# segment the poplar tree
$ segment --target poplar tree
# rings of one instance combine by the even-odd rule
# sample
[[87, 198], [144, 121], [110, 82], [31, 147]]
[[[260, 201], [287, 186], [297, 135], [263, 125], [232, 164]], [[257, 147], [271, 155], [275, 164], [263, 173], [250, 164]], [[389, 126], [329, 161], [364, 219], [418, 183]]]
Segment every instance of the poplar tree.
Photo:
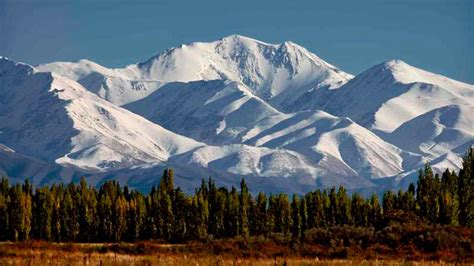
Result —
[[10, 203], [9, 191], [10, 185], [8, 180], [6, 177], [2, 177], [0, 181], [0, 240], [4, 241], [8, 239], [9, 239], [8, 231], [9, 227], [9, 208], [8, 210]]
[[257, 197], [255, 220], [255, 234], [258, 235], [264, 235], [266, 234], [268, 230], [267, 223], [268, 218], [267, 209], [267, 198], [265, 194], [266, 193], [260, 192]]
[[351, 205], [351, 213], [355, 225], [364, 227], [368, 225], [368, 218], [369, 206], [366, 205], [366, 202], [363, 197], [358, 194], [354, 193], [352, 196]]
[[395, 209], [396, 205], [396, 198], [395, 194], [391, 191], [386, 191], [383, 195], [382, 202], [383, 214], [385, 215]]
[[250, 204], [250, 200], [251, 200], [247, 185], [245, 182], [245, 179], [242, 179], [240, 183], [239, 204], [239, 223], [238, 221], [239, 226], [238, 235], [245, 237], [249, 237], [249, 219], [248, 219]]
[[182, 241], [186, 239], [187, 232], [186, 219], [186, 214], [189, 210], [186, 207], [186, 196], [178, 186], [174, 193], [174, 200], [172, 203], [172, 208], [173, 208], [172, 212], [174, 216], [173, 218], [174, 224], [172, 224], [172, 235], [171, 242], [178, 242]]
[[197, 193], [193, 196], [192, 209], [193, 216], [191, 221], [193, 225], [193, 229], [192, 230], [194, 239], [202, 240], [206, 239], [207, 235], [207, 228], [209, 216], [208, 208], [208, 204], [204, 195], [201, 191]]
[[332, 187], [330, 191], [328, 196], [329, 200], [329, 204], [327, 210], [326, 208], [327, 219], [328, 225], [331, 226], [336, 225], [336, 222], [340, 219], [337, 219], [339, 215], [337, 214], [339, 213], [338, 208], [339, 204], [338, 203], [338, 198], [336, 192], [336, 188]]
[[42, 188], [37, 188], [34, 195], [33, 200], [34, 219], [32, 231], [35, 238], [45, 240], [51, 240], [52, 224], [53, 199], [47, 186]]
[[473, 172], [474, 164], [474, 159], [473, 150], [474, 149], [470, 148], [467, 154], [463, 157], [462, 168], [459, 173], [458, 184], [458, 191], [457, 191], [459, 203], [459, 211], [458, 218], [460, 225], [470, 227], [474, 227], [474, 170]]
[[292, 237], [296, 239], [301, 237], [301, 218], [299, 208], [299, 200], [297, 195], [293, 194], [291, 206], [292, 229], [291, 231], [292, 233]]
[[233, 186], [229, 194], [228, 192], [226, 203], [225, 220], [225, 228], [226, 236], [229, 237], [234, 237], [238, 235], [239, 229], [239, 225], [240, 217], [239, 219], [240, 206], [239, 195], [234, 187]]
[[368, 201], [368, 205], [370, 206], [369, 211], [369, 224], [374, 225], [378, 224], [381, 219], [382, 214], [382, 210], [380, 204], [380, 202], [378, 197], [374, 192]]
[[342, 225], [346, 224], [350, 224], [352, 223], [351, 210], [351, 202], [344, 187], [340, 186], [338, 190], [337, 197], [338, 198], [337, 203], [338, 204], [337, 209], [336, 215], [338, 216], [337, 220], [338, 224]]
[[305, 231], [307, 230], [308, 226], [307, 219], [308, 221], [307, 212], [307, 208], [306, 199], [303, 197], [300, 201], [299, 210], [301, 221], [301, 236], [304, 236]]
[[32, 202], [30, 194], [22, 190], [22, 187], [19, 183], [10, 189], [9, 195], [10, 199], [8, 211], [8, 223], [9, 227], [10, 239], [16, 241], [24, 241], [30, 238], [32, 215]]

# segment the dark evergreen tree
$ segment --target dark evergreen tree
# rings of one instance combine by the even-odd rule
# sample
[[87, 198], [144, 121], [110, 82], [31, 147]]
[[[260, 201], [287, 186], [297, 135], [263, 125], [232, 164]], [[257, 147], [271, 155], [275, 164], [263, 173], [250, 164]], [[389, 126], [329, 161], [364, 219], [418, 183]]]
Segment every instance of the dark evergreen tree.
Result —
[[77, 195], [77, 210], [79, 227], [79, 232], [80, 232], [78, 237], [80, 241], [89, 242], [96, 238], [97, 229], [96, 222], [98, 218], [97, 213], [97, 199], [96, 190], [91, 188], [87, 183], [86, 179], [83, 177], [80, 182]]
[[0, 240], [24, 241], [31, 238], [52, 241], [82, 241], [86, 242], [105, 241], [136, 241], [152, 239], [159, 239], [169, 242], [178, 242], [228, 237], [270, 236], [274, 233], [292, 237], [297, 241], [305, 240], [308, 229], [344, 225], [373, 226], [378, 230], [397, 215], [416, 215], [433, 224], [473, 226], [473, 156], [471, 150], [463, 159], [463, 167], [458, 175], [447, 170], [439, 177], [428, 164], [420, 171], [417, 187], [410, 183], [406, 191], [400, 190], [396, 193], [390, 191], [384, 192], [382, 205], [375, 193], [368, 200], [357, 194], [349, 196], [345, 188], [312, 191], [300, 197], [294, 194], [290, 202], [286, 194], [270, 195], [269, 199], [262, 191], [255, 199], [250, 195], [248, 186], [242, 178], [239, 191], [233, 187], [231, 191], [224, 187], [217, 188], [211, 179], [202, 183], [193, 195], [187, 195], [179, 188], [174, 188], [173, 171], [169, 169], [165, 170], [158, 186], [153, 186], [150, 193], [145, 195], [126, 187], [122, 188], [117, 181], [106, 181], [97, 189], [89, 185], [84, 177], [78, 184], [60, 185], [34, 188], [29, 181], [11, 186], [6, 178], [0, 179]]
[[338, 204], [337, 209], [336, 216], [337, 214], [336, 220], [339, 225], [351, 224], [352, 223], [351, 210], [351, 202], [344, 187], [340, 186], [338, 190], [337, 197], [337, 204]]
[[363, 197], [356, 193], [352, 195], [351, 206], [351, 215], [353, 218], [354, 224], [357, 226], [361, 226], [363, 227], [368, 226], [368, 214], [370, 207], [371, 206], [367, 206], [366, 202]]
[[389, 213], [390, 212], [395, 209], [396, 205], [396, 198], [395, 194], [391, 191], [386, 191], [383, 196], [382, 201], [382, 203], [384, 215]]
[[239, 223], [238, 221], [239, 226], [238, 235], [245, 237], [248, 237], [250, 232], [249, 231], [249, 220], [248, 220], [250, 205], [251, 198], [248, 189], [246, 182], [245, 184], [245, 179], [242, 179], [240, 184], [239, 205]]
[[224, 223], [226, 236], [229, 237], [234, 237], [238, 235], [239, 225], [239, 214], [240, 210], [239, 195], [234, 187], [233, 186], [230, 192], [231, 193], [228, 193], [226, 201], [226, 207]]
[[52, 219], [53, 203], [53, 199], [48, 188], [44, 187], [45, 188], [37, 188], [34, 195], [33, 200], [33, 207], [34, 212], [33, 218], [32, 229], [33, 237], [37, 239], [47, 240], [48, 241], [52, 239]]
[[474, 159], [473, 150], [474, 149], [470, 148], [467, 154], [463, 157], [462, 168], [459, 173], [458, 182], [458, 188], [457, 192], [459, 203], [459, 207], [458, 220], [460, 225], [470, 227], [474, 226], [474, 166]]
[[255, 216], [255, 235], [264, 235], [268, 232], [267, 221], [267, 199], [266, 195], [262, 192], [260, 192], [257, 197], [256, 209]]
[[338, 219], [339, 213], [338, 207], [339, 207], [338, 199], [335, 186], [334, 188], [333, 186], [330, 190], [328, 197], [329, 197], [329, 205], [328, 205], [326, 210], [327, 218], [327, 222], [329, 226], [337, 225], [335, 224], [341, 219]]
[[308, 227], [307, 219], [308, 221], [307, 214], [307, 206], [305, 198], [303, 197], [300, 201], [299, 209], [301, 221], [301, 236], [304, 236], [304, 234], [306, 231]]
[[369, 224], [373, 225], [377, 225], [380, 222], [382, 214], [382, 210], [381, 208], [379, 199], [377, 195], [376, 194], [372, 194], [372, 195], [368, 201], [369, 211]]
[[191, 216], [189, 220], [190, 222], [190, 228], [191, 238], [194, 239], [202, 240], [207, 238], [208, 233], [207, 228], [208, 230], [208, 222], [209, 216], [208, 203], [206, 199], [205, 194], [206, 190], [200, 189], [195, 194], [192, 200], [191, 210]]
[[298, 196], [295, 194], [293, 194], [291, 206], [292, 230], [291, 228], [292, 236], [294, 238], [300, 238], [301, 234], [301, 219], [299, 207], [300, 203], [299, 202]]
[[189, 211], [186, 207], [186, 196], [179, 187], [175, 191], [174, 196], [174, 200], [172, 203], [172, 212], [174, 216], [173, 218], [174, 224], [172, 224], [172, 235], [171, 242], [180, 242], [186, 239], [187, 233], [186, 216], [186, 212]]
[[2, 177], [0, 181], [0, 241], [4, 241], [9, 239], [9, 236], [8, 231], [10, 227], [8, 222], [9, 220], [9, 210], [8, 208], [10, 204], [9, 191], [9, 187], [10, 185], [7, 178], [6, 177]]
[[22, 190], [22, 186], [18, 184], [10, 188], [9, 196], [8, 219], [9, 231], [10, 239], [16, 241], [24, 241], [30, 238], [32, 215], [32, 202], [30, 194]]

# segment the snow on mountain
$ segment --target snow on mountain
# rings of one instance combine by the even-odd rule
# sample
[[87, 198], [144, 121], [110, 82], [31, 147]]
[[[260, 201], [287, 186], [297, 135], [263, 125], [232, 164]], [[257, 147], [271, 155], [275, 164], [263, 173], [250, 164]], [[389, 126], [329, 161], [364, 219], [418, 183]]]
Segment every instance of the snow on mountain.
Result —
[[76, 81], [92, 92], [104, 99], [113, 103], [119, 105], [138, 100], [148, 95], [163, 85], [163, 82], [152, 80], [134, 79], [135, 74], [127, 69], [110, 69], [88, 60], [80, 60], [76, 62], [56, 62], [35, 67], [38, 71], [49, 72], [53, 72]]
[[238, 82], [232, 81], [215, 80], [211, 81], [198, 81], [186, 83], [177, 82], [169, 83], [142, 100], [134, 102], [123, 107], [173, 131], [209, 144], [218, 145], [233, 143], [241, 143], [240, 134], [265, 117], [273, 116], [281, 113], [265, 102], [252, 94], [248, 87]]
[[[86, 60], [71, 63], [61, 62], [42, 65], [36, 67], [42, 71], [53, 71], [77, 81], [96, 94], [116, 104], [122, 105], [139, 99], [159, 88], [162, 82], [188, 82], [192, 81], [224, 79], [238, 81], [246, 85], [254, 95], [263, 99], [278, 108], [290, 104], [308, 90], [318, 88], [337, 88], [353, 77], [329, 64], [300, 46], [291, 42], [287, 42], [280, 44], [269, 44], [249, 38], [237, 35], [232, 35], [217, 41], [206, 43], [198, 42], [169, 49], [145, 62], [131, 65], [121, 69], [108, 69], [97, 64]], [[122, 84], [116, 88], [105, 82]], [[141, 85], [132, 85], [132, 81]]]
[[[403, 124], [386, 137], [392, 143], [403, 149], [424, 155], [431, 159], [436, 163], [446, 157], [447, 159], [443, 166], [453, 169], [459, 167], [461, 163], [461, 158], [457, 155], [464, 153], [470, 146], [474, 145], [474, 118], [473, 113], [474, 109], [468, 106], [448, 105], [425, 113]], [[455, 160], [450, 159], [455, 157]]]
[[[309, 162], [296, 164], [292, 163], [293, 167], [308, 164], [317, 169], [307, 176], [329, 176], [336, 180], [343, 178], [363, 177], [369, 180], [375, 178], [395, 176], [421, 162], [421, 157], [403, 151], [384, 141], [373, 133], [346, 118], [339, 118], [321, 111], [311, 111], [286, 114], [280, 112], [249, 92], [245, 85], [229, 81], [216, 80], [185, 83], [171, 83], [161, 88], [142, 100], [123, 106], [173, 131], [206, 143], [215, 145], [243, 143], [251, 146], [290, 150], [309, 158]], [[242, 174], [259, 173], [269, 173], [255, 168], [253, 172], [243, 170]], [[281, 171], [279, 175], [284, 175], [293, 171]], [[236, 167], [241, 170], [248, 168]]]
[[[180, 178], [181, 183], [195, 173], [214, 174], [219, 183], [236, 185], [242, 176], [249, 177], [248, 182], [268, 191], [279, 191], [300, 192], [315, 188], [322, 183], [318, 178], [328, 171], [321, 172], [317, 165], [304, 155], [283, 148], [275, 149], [264, 147], [254, 147], [241, 144], [209, 146], [171, 132], [139, 116], [106, 101], [89, 92], [76, 82], [55, 73], [39, 72], [27, 65], [4, 59], [0, 61], [1, 85], [0, 94], [4, 95], [0, 107], [0, 141], [3, 155], [8, 155], [5, 160], [9, 163], [1, 168], [9, 175], [31, 173], [38, 184], [59, 181], [58, 176], [64, 175], [69, 180], [82, 173], [86, 173], [93, 183], [98, 183], [103, 178], [114, 178], [144, 188], [129, 178], [139, 176], [150, 169], [161, 170], [167, 165], [185, 173]], [[205, 98], [208, 105], [216, 104], [222, 108], [249, 110], [256, 112], [252, 105], [259, 104], [265, 110], [277, 115], [277, 111], [252, 95], [234, 82], [214, 81], [219, 85], [228, 86]], [[344, 177], [339, 179], [327, 180], [325, 184], [345, 184], [349, 187], [358, 187], [375, 186], [369, 180], [354, 183], [359, 177]], [[239, 100], [232, 104], [219, 104], [219, 100], [239, 95], [242, 105], [249, 103], [251, 107], [243, 108], [239, 105]], [[29, 166], [23, 171], [16, 171], [14, 166], [24, 162]], [[154, 182], [142, 176], [138, 178], [145, 184]], [[191, 191], [199, 182], [195, 182], [184, 189]], [[11, 150], [19, 151], [18, 155], [13, 156]], [[293, 183], [294, 187], [288, 187], [288, 183]]]
[[391, 60], [375, 66], [363, 72], [337, 90], [321, 92], [314, 101], [308, 101], [306, 106], [301, 102], [297, 102], [299, 109], [322, 109], [339, 116], [347, 116], [363, 126], [370, 129], [384, 139], [402, 149], [422, 155], [428, 160], [443, 166], [454, 168], [460, 167], [459, 155], [465, 152], [469, 145], [474, 142], [474, 134], [472, 116], [474, 112], [474, 86], [454, 80], [413, 67], [399, 60]]
[[348, 116], [358, 123], [370, 129], [385, 140], [404, 150], [419, 154], [439, 168], [448, 167], [454, 169], [459, 168], [461, 164], [460, 156], [474, 141], [474, 124], [471, 117], [474, 112], [474, 86], [460, 82], [413, 67], [399, 60], [391, 60], [375, 66], [363, 72], [337, 90], [329, 91], [318, 91], [306, 99], [296, 101], [292, 109], [322, 109], [336, 115]]
[[85, 174], [94, 184], [113, 177], [143, 191], [157, 182], [165, 166], [177, 169], [177, 183], [189, 192], [198, 184], [197, 179], [213, 176], [220, 185], [237, 185], [242, 176], [257, 190], [295, 192], [304, 192], [322, 186], [342, 185], [354, 189], [371, 189], [382, 186], [406, 186], [416, 175], [416, 171], [427, 160], [438, 170], [460, 167], [459, 155], [474, 143], [474, 86], [422, 70], [398, 60], [391, 60], [375, 66], [354, 77], [325, 62], [302, 47], [290, 42], [269, 44], [242, 36], [234, 35], [213, 42], [198, 42], [169, 49], [144, 62], [117, 69], [111, 69], [87, 60], [72, 62], [56, 62], [35, 67], [0, 58], [0, 156], [0, 171], [16, 175], [44, 175], [42, 182], [54, 182], [59, 174], [69, 181]]
[[474, 105], [474, 86], [431, 73], [411, 66], [399, 60], [391, 60], [375, 66], [365, 71], [340, 88], [327, 94], [303, 109], [322, 109], [336, 115], [350, 117], [358, 123], [373, 130], [389, 133], [393, 131], [404, 123], [422, 114], [440, 107], [451, 105], [457, 105], [472, 109]]
[[237, 35], [232, 35], [217, 41], [208, 43], [194, 43], [170, 49], [152, 58], [146, 62], [128, 67], [129, 70], [141, 72], [144, 78], [167, 81], [183, 81], [181, 82], [200, 80], [227, 79], [240, 81], [248, 86], [253, 94], [278, 106], [285, 104], [304, 92], [298, 89], [315, 86], [335, 88], [340, 86], [352, 77], [324, 61], [304, 48], [291, 42], [274, 45]]
[[218, 181], [228, 186], [235, 186], [243, 175], [254, 191], [283, 192], [304, 193], [320, 187], [326, 187], [343, 185], [350, 189], [375, 188], [376, 184], [372, 180], [360, 176], [354, 173], [344, 174], [337, 167], [341, 165], [332, 165], [325, 168], [323, 164], [318, 164], [311, 158], [294, 151], [283, 149], [274, 149], [238, 144], [219, 146], [204, 146], [194, 151], [174, 156], [170, 161], [170, 165], [178, 165], [196, 173], [209, 176], [216, 177]]
[[22, 153], [48, 161], [55, 161], [62, 165], [69, 165], [93, 171], [103, 171], [128, 167], [139, 164], [160, 161], [166, 161], [170, 156], [191, 150], [202, 145], [194, 140], [175, 134], [132, 113], [101, 99], [83, 88], [80, 84], [56, 74], [38, 72], [32, 67], [2, 58], [0, 62], [0, 93], [3, 97], [0, 102], [0, 142]]
[[403, 172], [407, 169], [412, 169], [420, 165], [422, 157], [415, 154], [406, 152], [386, 142], [376, 135], [347, 118], [339, 118], [322, 111], [307, 111], [284, 116], [281, 120], [275, 123], [276, 119], [272, 118], [274, 122], [262, 121], [262, 125], [256, 125], [261, 131], [250, 130], [244, 137], [249, 137], [244, 143], [249, 145], [262, 146], [270, 148], [282, 148], [295, 151], [311, 159], [317, 164], [319, 169], [326, 169], [326, 175], [333, 176], [361, 176], [368, 180], [376, 178], [395, 176]]

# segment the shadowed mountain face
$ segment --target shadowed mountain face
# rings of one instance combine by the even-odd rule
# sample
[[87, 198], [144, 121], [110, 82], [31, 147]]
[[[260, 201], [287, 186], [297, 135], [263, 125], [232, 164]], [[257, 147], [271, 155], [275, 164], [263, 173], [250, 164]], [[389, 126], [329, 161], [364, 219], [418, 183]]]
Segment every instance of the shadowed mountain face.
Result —
[[86, 175], [92, 183], [98, 184], [106, 179], [115, 178], [143, 191], [156, 183], [164, 167], [174, 167], [178, 175], [177, 181], [187, 192], [199, 185], [201, 178], [212, 176], [221, 185], [237, 185], [243, 176], [257, 189], [269, 192], [305, 192], [315, 188], [340, 185], [359, 190], [377, 190], [382, 184], [405, 185], [404, 177], [410, 177], [426, 161], [432, 161], [436, 170], [460, 167], [459, 157], [474, 141], [472, 114], [474, 110], [474, 86], [449, 79], [411, 66], [399, 60], [388, 61], [375, 66], [354, 77], [338, 69], [295, 43], [269, 44], [241, 36], [233, 35], [214, 42], [183, 45], [165, 51], [144, 62], [117, 69], [110, 69], [87, 60], [72, 62], [57, 62], [33, 67], [4, 58], [0, 59], [0, 142], [3, 161], [0, 165], [0, 170], [13, 178], [20, 179], [33, 176], [37, 184], [74, 180], [79, 175]]

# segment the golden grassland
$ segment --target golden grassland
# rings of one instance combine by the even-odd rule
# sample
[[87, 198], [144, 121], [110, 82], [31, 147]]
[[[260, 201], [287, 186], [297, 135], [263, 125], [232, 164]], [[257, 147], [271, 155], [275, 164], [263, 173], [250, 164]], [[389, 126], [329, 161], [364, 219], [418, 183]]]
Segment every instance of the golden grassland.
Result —
[[[274, 254], [270, 257], [265, 255], [260, 257], [243, 257], [237, 252], [222, 252], [216, 255], [207, 245], [195, 244], [163, 244], [150, 242], [135, 244], [112, 244], [100, 243], [96, 244], [66, 243], [53, 243], [32, 241], [23, 243], [4, 242], [0, 244], [0, 265], [131, 265], [459, 265], [464, 264], [459, 262], [455, 264], [441, 260], [429, 261], [409, 261], [402, 258], [396, 258], [388, 256], [370, 259], [359, 258], [341, 259], [331, 259], [315, 257], [302, 257], [298, 255], [294, 256], [289, 252], [280, 256]], [[464, 265], [472, 265], [465, 261]]]

